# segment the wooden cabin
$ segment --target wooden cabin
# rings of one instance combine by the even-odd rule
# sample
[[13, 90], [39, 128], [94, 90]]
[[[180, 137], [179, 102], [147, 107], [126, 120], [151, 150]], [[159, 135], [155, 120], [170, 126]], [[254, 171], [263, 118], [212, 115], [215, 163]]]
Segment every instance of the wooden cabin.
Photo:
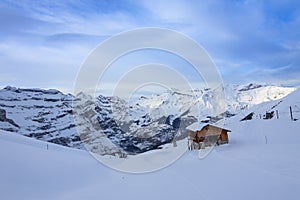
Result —
[[219, 145], [228, 143], [228, 132], [232, 132], [229, 129], [212, 124], [204, 123], [195, 123], [186, 128], [189, 130], [189, 149], [191, 150], [198, 149], [202, 149], [208, 146], [212, 146], [216, 144]]

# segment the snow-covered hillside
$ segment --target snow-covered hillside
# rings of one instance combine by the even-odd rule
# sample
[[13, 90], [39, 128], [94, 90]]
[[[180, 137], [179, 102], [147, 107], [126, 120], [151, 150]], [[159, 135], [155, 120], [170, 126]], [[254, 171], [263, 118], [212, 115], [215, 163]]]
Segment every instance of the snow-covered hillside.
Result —
[[[261, 85], [257, 84], [239, 85], [232, 85], [226, 84], [222, 88], [208, 89], [200, 89], [192, 91], [172, 91], [158, 95], [150, 97], [151, 98], [142, 97], [137, 101], [135, 103], [136, 109], [135, 107], [134, 111], [139, 111], [144, 109], [144, 113], [158, 113], [158, 115], [169, 113], [175, 115], [179, 115], [187, 111], [190, 107], [195, 105], [199, 106], [199, 109], [191, 109], [191, 111], [199, 111], [201, 115], [209, 114], [204, 110], [209, 110], [210, 106], [216, 105], [212, 103], [217, 97], [222, 90], [224, 94], [225, 109], [232, 114], [237, 114], [242, 110], [250, 108], [261, 103], [280, 99], [293, 92], [296, 88], [281, 87], [277, 86]], [[194, 115], [199, 115], [199, 113], [191, 113]], [[223, 99], [219, 99], [220, 101]]]
[[[278, 99], [283, 97], [294, 91], [294, 88], [288, 88], [273, 86], [265, 86], [254, 84], [247, 85], [227, 85], [223, 88], [211, 89], [207, 88], [193, 91], [171, 91], [158, 95], [147, 97], [142, 97], [133, 102], [128, 102], [117, 97], [106, 97], [101, 95], [94, 99], [87, 95], [81, 93], [76, 96], [68, 94], [64, 94], [56, 90], [28, 89], [22, 89], [11, 87], [6, 87], [0, 91], [0, 129], [3, 130], [17, 133], [42, 140], [62, 145], [81, 149], [86, 148], [90, 151], [103, 155], [103, 154], [118, 155], [141, 153], [158, 147], [166, 143], [186, 137], [186, 132], [185, 127], [194, 122], [199, 118], [204, 118], [208, 116], [214, 117], [213, 107], [220, 101], [219, 91], [224, 91], [225, 96], [223, 100], [225, 104], [224, 107], [226, 112], [217, 114], [228, 117], [238, 113], [242, 110], [246, 110], [260, 103]], [[75, 116], [75, 122], [73, 116]]]
[[282, 98], [286, 96], [296, 90], [295, 88], [290, 88], [275, 86], [263, 85], [253, 84], [249, 84], [247, 85], [227, 85], [225, 89], [226, 100], [227, 104], [227, 110], [230, 112], [235, 113], [239, 113], [235, 111], [238, 111], [248, 109], [255, 105], [262, 104], [260, 103], [267, 102], [277, 100]]
[[[81, 199], [142, 199], [146, 200], [161, 199], [202, 199], [213, 200], [217, 199], [244, 200], [284, 199], [295, 200], [299, 198], [298, 189], [300, 185], [300, 133], [300, 122], [286, 119], [270, 120], [264, 120], [256, 119], [242, 122], [236, 119], [229, 124], [232, 131], [229, 136], [230, 140], [229, 144], [215, 147], [209, 155], [202, 159], [198, 158], [198, 151], [188, 151], [172, 165], [153, 173], [137, 174], [122, 173], [109, 168], [98, 162], [86, 151], [73, 149], [28, 138], [15, 133], [0, 131], [0, 189], [1, 199], [13, 200], [18, 199], [72, 200]], [[151, 151], [137, 155], [138, 159], [124, 158], [132, 162], [131, 166], [140, 166], [140, 158], [150, 162], [155, 155], [159, 155], [163, 158], [169, 155], [167, 152], [180, 150], [187, 143], [183, 142], [176, 147], [170, 146], [163, 149]]]
[[253, 106], [248, 109], [244, 110], [240, 112], [235, 116], [227, 120], [227, 123], [231, 123], [231, 121], [235, 122], [236, 120], [240, 120], [245, 121], [254, 119], [267, 120], [273, 120], [278, 121], [279, 119], [286, 120], [295, 121], [300, 120], [300, 89], [298, 89], [283, 98], [271, 101], [267, 101]]
[[6, 115], [0, 122], [0, 126], [2, 130], [17, 132], [28, 136], [47, 141], [66, 145], [72, 142], [72, 146], [81, 148], [80, 139], [74, 130], [74, 124], [71, 117], [72, 111], [72, 95], [66, 95], [56, 90], [26, 89], [19, 89], [12, 87], [6, 87], [0, 91], [0, 108], [2, 113], [6, 113]]

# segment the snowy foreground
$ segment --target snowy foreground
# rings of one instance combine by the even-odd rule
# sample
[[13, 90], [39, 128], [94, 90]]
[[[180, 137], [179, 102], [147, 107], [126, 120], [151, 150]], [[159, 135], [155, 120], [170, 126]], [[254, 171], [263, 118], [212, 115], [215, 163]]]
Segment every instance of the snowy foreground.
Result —
[[[300, 177], [300, 122], [286, 119], [279, 120], [273, 119], [268, 121], [255, 119], [256, 120], [228, 124], [232, 131], [230, 135], [230, 143], [226, 145], [215, 147], [211, 153], [203, 159], [199, 159], [197, 151], [187, 152], [173, 164], [156, 172], [140, 174], [133, 174], [118, 172], [100, 163], [85, 151], [68, 148], [32, 139], [13, 133], [0, 131], [0, 199], [104, 199], [190, 199], [252, 199], [299, 199]], [[164, 149], [148, 152], [143, 156], [151, 159], [151, 153], [164, 155], [169, 151], [177, 151], [177, 149], [185, 148], [186, 142], [178, 142], [178, 147], [168, 146]]]

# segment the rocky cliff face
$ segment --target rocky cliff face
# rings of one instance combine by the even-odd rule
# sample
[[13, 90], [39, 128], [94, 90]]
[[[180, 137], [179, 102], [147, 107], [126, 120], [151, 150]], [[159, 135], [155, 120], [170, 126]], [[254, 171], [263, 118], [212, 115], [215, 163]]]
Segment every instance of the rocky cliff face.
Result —
[[2, 122], [7, 125], [3, 127], [3, 130], [10, 131], [14, 131], [18, 129], [19, 128], [20, 128], [12, 119], [8, 119], [6, 116], [6, 111], [4, 109], [0, 109], [0, 122]]
[[75, 125], [72, 118], [72, 96], [63, 94], [56, 90], [26, 89], [22, 89], [11, 87], [6, 87], [0, 91], [0, 108], [5, 111], [8, 118], [13, 120], [15, 124], [2, 121], [0, 123], [1, 130], [2, 129], [15, 132], [31, 137], [71, 147], [79, 148], [83, 147], [79, 138], [74, 129]]
[[[142, 97], [129, 104], [128, 102], [116, 97], [107, 97], [100, 95], [96, 99], [81, 93], [76, 96], [68, 94], [64, 94], [57, 90], [27, 89], [23, 89], [12, 87], [6, 87], [0, 91], [0, 129], [18, 133], [30, 137], [70, 147], [82, 149], [85, 148], [93, 152], [101, 154], [119, 155], [139, 153], [158, 148], [161, 145], [186, 136], [186, 132], [185, 127], [194, 122], [199, 118], [206, 117], [211, 114], [210, 109], [218, 98], [216, 90], [211, 89], [206, 89], [186, 92], [174, 91], [149, 97]], [[237, 113], [241, 110], [249, 108], [262, 102], [279, 99], [292, 92], [295, 89], [270, 86], [258, 86], [253, 84], [244, 86], [229, 86], [221, 89], [226, 90], [224, 99], [227, 109], [225, 113], [219, 113], [223, 116], [229, 117]]]
[[[120, 148], [119, 153], [131, 153], [129, 154], [141, 153], [149, 150], [156, 149], [161, 145], [172, 141], [180, 136], [180, 124], [182, 119], [179, 117], [175, 117], [171, 115], [167, 116], [159, 116], [141, 115], [137, 121], [137, 116], [133, 117], [131, 111], [129, 110], [130, 105], [123, 100], [117, 97], [105, 97], [101, 95], [99, 96], [93, 102], [91, 97], [80, 95], [76, 100], [74, 112], [75, 120], [79, 126], [77, 128], [79, 129], [78, 133], [85, 143], [88, 149], [92, 149], [96, 147], [94, 144], [96, 139], [98, 141], [100, 136]], [[101, 140], [102, 145], [110, 146], [108, 143]], [[191, 123], [196, 120], [192, 117]], [[95, 135], [93, 137], [91, 140], [91, 135]], [[183, 121], [187, 121], [184, 118]]]

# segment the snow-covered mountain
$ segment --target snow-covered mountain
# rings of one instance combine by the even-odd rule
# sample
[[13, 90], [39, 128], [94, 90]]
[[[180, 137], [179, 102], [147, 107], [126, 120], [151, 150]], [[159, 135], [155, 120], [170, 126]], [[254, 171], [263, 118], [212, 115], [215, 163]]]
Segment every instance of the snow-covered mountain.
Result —
[[[295, 88], [281, 87], [277, 86], [261, 85], [257, 84], [239, 85], [229, 85], [229, 84], [222, 87], [222, 88], [197, 90], [185, 92], [181, 91], [171, 91], [168, 93], [164, 93], [160, 95], [154, 96], [150, 98], [142, 97], [136, 102], [136, 106], [135, 111], [144, 108], [146, 112], [162, 114], [165, 113], [171, 113], [175, 115], [179, 113], [183, 113], [191, 107], [195, 105], [199, 106], [200, 113], [207, 114], [208, 110], [203, 108], [208, 108], [217, 104], [212, 102], [216, 99], [226, 102], [225, 103], [224, 109], [232, 114], [237, 114], [242, 110], [247, 109], [255, 105], [265, 102], [281, 99], [295, 90]], [[221, 93], [225, 94], [221, 98], [217, 96]], [[193, 115], [199, 115], [199, 113], [193, 113]], [[192, 110], [195, 111], [196, 109]]]
[[69, 94], [64, 94], [59, 91], [55, 90], [29, 89], [22, 89], [8, 86], [0, 91], [0, 116], [2, 116], [0, 120], [0, 126], [2, 130], [19, 133], [23, 135], [65, 146], [83, 149], [84, 145], [82, 141], [89, 140], [93, 140], [93, 146], [89, 146], [96, 151], [105, 154], [113, 154], [121, 152], [123, 151], [111, 142], [106, 136], [102, 137], [99, 133], [96, 138], [94, 133], [91, 129], [88, 133], [88, 136], [84, 136], [85, 132], [82, 131], [82, 134], [78, 134], [76, 127], [80, 130], [86, 125], [84, 124], [75, 124], [73, 116], [73, 102], [80, 101], [80, 98], [86, 99], [85, 100], [80, 108], [87, 113], [91, 110], [91, 120], [93, 117], [95, 107], [90, 105], [92, 101], [81, 94], [76, 98]]
[[[147, 152], [121, 159], [111, 156], [101, 156], [110, 160], [112, 164], [107, 166], [100, 164], [87, 152], [37, 140], [14, 133], [0, 130], [0, 177], [1, 199], [35, 199], [56, 200], [99, 199], [141, 199], [145, 200], [162, 199], [187, 199], [195, 200], [202, 199], [213, 200], [217, 199], [244, 200], [262, 200], [270, 198], [274, 200], [280, 200], [284, 199], [295, 200], [299, 199], [298, 189], [300, 185], [300, 158], [299, 154], [300, 148], [300, 120], [292, 121], [287, 117], [273, 118], [269, 120], [257, 119], [241, 121], [238, 114], [229, 119], [232, 123], [228, 124], [231, 131], [229, 136], [230, 140], [229, 144], [216, 146], [207, 157], [199, 159], [199, 151], [187, 151], [175, 162], [160, 170], [155, 169], [151, 164], [163, 165], [165, 160], [187, 148], [187, 140], [179, 140], [176, 147], [171, 144], [163, 145], [162, 149]], [[277, 108], [279, 110], [287, 108], [299, 100], [300, 92], [296, 91], [284, 98]], [[128, 164], [130, 169], [139, 168], [145, 170], [149, 168], [157, 171], [150, 173], [135, 174], [120, 172], [120, 164]]]
[[[24, 89], [9, 87], [0, 90], [0, 129], [21, 134], [42, 140], [75, 148], [86, 148], [93, 152], [101, 154], [125, 155], [129, 153], [139, 153], [158, 148], [160, 145], [184, 138], [186, 134], [185, 127], [201, 118], [210, 117], [216, 117], [216, 105], [223, 102], [225, 110], [220, 109], [219, 117], [224, 116], [229, 117], [239, 113], [261, 103], [279, 99], [293, 92], [294, 88], [251, 84], [247, 85], [227, 85], [221, 88], [213, 89], [208, 88], [191, 91], [171, 91], [158, 95], [147, 97], [142, 97], [131, 103], [117, 97], [107, 97], [100, 95], [96, 99], [82, 93], [75, 96], [62, 93], [56, 90]], [[225, 96], [220, 96], [220, 91], [224, 92]]]
[[236, 113], [236, 114], [241, 110], [249, 109], [255, 105], [257, 105], [265, 102], [274, 101], [282, 98], [295, 91], [297, 89], [295, 88], [291, 88], [275, 86], [265, 85], [253, 84], [249, 84], [247, 85], [229, 85], [225, 88], [225, 92], [227, 105], [227, 109], [229, 112]]
[[262, 120], [277, 120], [279, 119], [292, 121], [296, 121], [300, 120], [300, 89], [298, 89], [293, 92], [282, 98], [271, 101], [265, 101], [259, 104], [253, 106], [248, 109], [243, 110], [241, 111], [235, 116], [228, 120], [227, 121], [228, 123], [233, 122], [239, 121]]

